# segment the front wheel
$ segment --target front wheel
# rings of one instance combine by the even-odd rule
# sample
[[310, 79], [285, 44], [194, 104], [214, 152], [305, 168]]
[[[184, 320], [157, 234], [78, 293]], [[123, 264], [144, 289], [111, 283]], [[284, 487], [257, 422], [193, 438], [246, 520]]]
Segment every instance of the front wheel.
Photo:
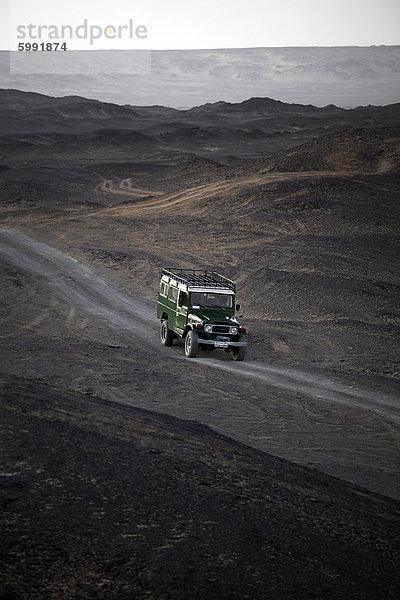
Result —
[[197, 355], [199, 343], [198, 345], [198, 334], [192, 331], [189, 331], [186, 336], [185, 341], [185, 356], [189, 358], [194, 357]]
[[238, 361], [243, 361], [245, 357], [246, 353], [246, 346], [241, 346], [233, 349], [233, 360]]
[[164, 320], [161, 322], [160, 329], [160, 338], [162, 345], [167, 346], [171, 346], [173, 342], [174, 336], [173, 332], [168, 328], [168, 320]]

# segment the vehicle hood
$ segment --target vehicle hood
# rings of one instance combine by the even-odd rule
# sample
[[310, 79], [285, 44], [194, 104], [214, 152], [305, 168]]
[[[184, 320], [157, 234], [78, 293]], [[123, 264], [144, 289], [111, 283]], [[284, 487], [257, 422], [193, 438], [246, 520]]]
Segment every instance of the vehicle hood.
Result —
[[195, 321], [201, 321], [205, 323], [225, 323], [229, 325], [238, 325], [238, 322], [231, 312], [233, 311], [229, 309], [219, 308], [201, 308], [196, 310], [191, 309], [189, 313], [190, 317]]

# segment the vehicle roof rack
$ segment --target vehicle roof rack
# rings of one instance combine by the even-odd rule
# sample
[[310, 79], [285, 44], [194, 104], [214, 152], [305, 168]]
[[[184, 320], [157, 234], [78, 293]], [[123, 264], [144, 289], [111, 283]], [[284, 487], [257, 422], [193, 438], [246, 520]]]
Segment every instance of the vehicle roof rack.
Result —
[[162, 274], [171, 277], [181, 283], [192, 286], [216, 288], [224, 287], [231, 290], [236, 293], [236, 284], [231, 280], [213, 271], [208, 270], [192, 269], [162, 268]]

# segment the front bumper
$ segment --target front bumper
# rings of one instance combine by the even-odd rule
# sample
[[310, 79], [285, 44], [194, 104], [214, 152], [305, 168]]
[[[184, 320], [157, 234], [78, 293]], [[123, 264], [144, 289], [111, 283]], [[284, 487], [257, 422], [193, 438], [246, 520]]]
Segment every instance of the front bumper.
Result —
[[239, 341], [239, 342], [220, 340], [210, 340], [198, 338], [198, 343], [200, 344], [213, 345], [216, 347], [225, 348], [234, 347], [238, 347], [247, 346], [247, 341]]

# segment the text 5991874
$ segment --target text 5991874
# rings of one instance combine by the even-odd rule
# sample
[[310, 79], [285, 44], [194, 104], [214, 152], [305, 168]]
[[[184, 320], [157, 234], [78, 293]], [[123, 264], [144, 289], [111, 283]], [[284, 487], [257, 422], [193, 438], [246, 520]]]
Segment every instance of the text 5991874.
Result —
[[35, 43], [26, 42], [24, 43], [18, 43], [18, 51], [29, 51], [27, 52], [35, 51], [33, 52], [40, 51], [48, 52], [53, 51], [66, 51], [67, 47], [66, 42], [61, 43], [47, 42]]

